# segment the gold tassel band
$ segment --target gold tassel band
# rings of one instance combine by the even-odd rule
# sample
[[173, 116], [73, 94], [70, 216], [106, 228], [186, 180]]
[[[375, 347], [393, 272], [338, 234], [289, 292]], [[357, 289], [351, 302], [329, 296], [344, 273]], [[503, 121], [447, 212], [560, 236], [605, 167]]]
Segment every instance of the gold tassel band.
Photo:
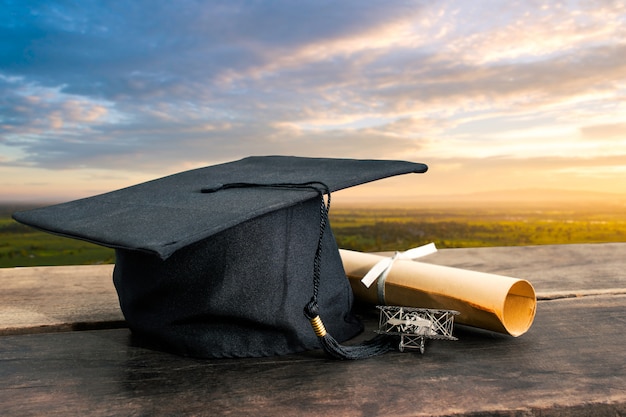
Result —
[[327, 333], [324, 325], [319, 315], [311, 319], [310, 318], [310, 322], [316, 335], [321, 338], [323, 338]]

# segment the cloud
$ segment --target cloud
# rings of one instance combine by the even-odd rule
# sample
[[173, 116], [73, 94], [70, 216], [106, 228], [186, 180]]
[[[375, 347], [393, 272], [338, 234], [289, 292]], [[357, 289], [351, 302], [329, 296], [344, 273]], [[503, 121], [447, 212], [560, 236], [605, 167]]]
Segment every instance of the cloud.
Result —
[[611, 124], [594, 125], [585, 126], [580, 129], [582, 134], [583, 138], [588, 139], [617, 139], [626, 140], [626, 123], [615, 123]]
[[473, 171], [472, 158], [496, 170], [501, 159], [511, 171], [508, 178], [517, 178], [517, 160], [541, 164], [535, 157], [543, 157], [560, 166], [559, 155], [573, 162], [581, 152], [589, 157], [626, 154], [623, 135], [626, 76], [626, 7], [618, 1], [544, 3], [534, 1], [511, 3], [483, 0], [479, 2], [363, 1], [194, 1], [76, 2], [47, 0], [8, 4], [0, 22], [0, 165], [63, 170], [92, 168], [156, 173], [229, 160], [250, 154], [285, 154], [350, 157], [431, 158], [449, 168], [446, 172], [464, 176], [450, 167], [461, 166]]
[[105, 4], [89, 1], [77, 5], [70, 2], [33, 2], [28, 9], [14, 4], [13, 20], [2, 27], [3, 37], [12, 39], [11, 48], [3, 48], [2, 61], [9, 63], [6, 67], [9, 71], [21, 74], [48, 86], [64, 85], [68, 93], [100, 95], [110, 99], [119, 96], [175, 92], [180, 84], [205, 85], [220, 77], [223, 72], [245, 71], [270, 62], [280, 55], [287, 56], [304, 44], [319, 44], [384, 24], [402, 15], [409, 6], [401, 6], [402, 2], [371, 2], [345, 1], [339, 7], [332, 1], [302, 1], [297, 4], [281, 1], [256, 2], [232, 0], [207, 3], [185, 0], [174, 3], [163, 1], [109, 2]]
[[[547, 58], [575, 54], [578, 50], [610, 44], [616, 39], [623, 38], [625, 31], [624, 4], [618, 1], [590, 2], [556, 2], [550, 3], [530, 1], [526, 2], [503, 4], [496, 2], [490, 2], [489, 7], [475, 8], [466, 8], [454, 16], [455, 27], [463, 28], [457, 32], [459, 36], [449, 39], [444, 47], [446, 52], [458, 56], [461, 60], [479, 65], [494, 63], [539, 61]], [[485, 21], [491, 22], [485, 27]]]
[[53, 159], [53, 155], [67, 155], [67, 161], [70, 165], [73, 159], [79, 164], [85, 164], [79, 160], [85, 156], [80, 145], [86, 141], [93, 142], [94, 150], [98, 148], [97, 132], [100, 128], [119, 122], [122, 118], [116, 111], [112, 103], [87, 97], [63, 93], [60, 87], [50, 88], [26, 81], [21, 77], [0, 76], [0, 144], [7, 149], [13, 149], [13, 154], [22, 155], [18, 158], [3, 158], [0, 164], [7, 165], [46, 166], [46, 161]]
[[420, 158], [416, 155], [413, 160], [426, 163], [429, 167], [428, 171], [417, 183], [409, 178], [397, 180], [398, 190], [411, 190], [410, 195], [460, 195], [476, 192], [503, 190], [511, 191], [528, 188], [579, 190], [626, 193], [626, 183], [615, 184], [615, 178], [626, 176], [626, 153], [600, 157], [577, 157], [573, 156], [561, 157], [539, 157], [518, 158], [509, 156], [485, 157]]

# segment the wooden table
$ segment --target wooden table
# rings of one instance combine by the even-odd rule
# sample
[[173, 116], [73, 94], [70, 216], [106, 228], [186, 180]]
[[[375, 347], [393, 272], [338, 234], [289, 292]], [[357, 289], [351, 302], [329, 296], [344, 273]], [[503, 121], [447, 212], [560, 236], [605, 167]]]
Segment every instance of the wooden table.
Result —
[[[225, 360], [200, 360], [179, 357], [137, 346], [124, 323], [111, 280], [112, 265], [0, 269], [0, 416], [46, 415], [143, 416], [175, 415], [344, 416], [496, 415], [501, 416], [626, 416], [626, 243], [611, 244], [539, 246], [440, 250], [421, 261], [529, 279], [538, 291], [538, 316], [528, 333], [517, 338], [457, 326], [455, 333], [459, 341], [429, 341], [424, 355], [417, 353], [391, 353], [365, 361], [343, 362], [329, 360], [319, 351], [274, 358]], [[375, 318], [368, 310], [364, 312], [368, 329], [373, 329]]]

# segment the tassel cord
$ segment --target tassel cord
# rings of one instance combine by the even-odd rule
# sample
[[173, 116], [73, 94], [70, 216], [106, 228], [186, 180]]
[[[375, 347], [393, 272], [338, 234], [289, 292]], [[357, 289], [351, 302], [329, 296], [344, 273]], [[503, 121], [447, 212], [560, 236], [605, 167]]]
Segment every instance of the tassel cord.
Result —
[[[314, 330], [320, 341], [321, 346], [327, 354], [336, 359], [345, 360], [350, 360], [363, 359], [379, 355], [394, 350], [397, 343], [393, 338], [380, 334], [369, 340], [363, 342], [357, 345], [349, 346], [342, 345], [327, 332], [319, 315], [318, 296], [321, 277], [321, 266], [323, 239], [328, 222], [328, 215], [330, 208], [330, 202], [331, 200], [329, 188], [323, 184], [324, 190], [318, 190], [320, 197], [320, 229], [314, 261], [313, 274], [313, 295], [311, 299], [304, 308], [304, 314], [311, 323]], [[323, 199], [326, 192], [327, 200]]]

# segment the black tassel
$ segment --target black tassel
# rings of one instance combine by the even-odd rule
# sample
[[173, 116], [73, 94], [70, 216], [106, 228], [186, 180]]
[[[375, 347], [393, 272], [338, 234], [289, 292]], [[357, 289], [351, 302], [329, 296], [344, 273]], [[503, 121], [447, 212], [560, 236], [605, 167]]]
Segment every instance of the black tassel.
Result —
[[380, 334], [369, 340], [363, 342], [357, 345], [346, 346], [342, 345], [327, 332], [323, 323], [320, 317], [317, 313], [318, 307], [316, 302], [313, 298], [307, 305], [304, 310], [305, 315], [309, 320], [317, 336], [324, 351], [333, 358], [343, 360], [349, 360], [364, 359], [379, 355], [396, 349], [398, 342], [395, 337]]
[[[320, 226], [319, 237], [314, 260], [313, 273], [313, 295], [311, 299], [304, 309], [304, 314], [310, 322], [325, 352], [334, 358], [351, 360], [367, 358], [385, 353], [395, 349], [397, 345], [397, 340], [393, 337], [380, 334], [369, 340], [357, 345], [343, 346], [327, 332], [319, 314], [319, 308], [317, 303], [317, 299], [320, 281], [320, 272], [322, 252], [322, 243], [325, 230], [327, 225], [330, 206], [330, 192], [328, 188], [325, 184], [319, 184], [324, 188], [318, 191], [321, 197], [320, 214]], [[327, 203], [324, 198], [324, 194], [328, 195]]]

